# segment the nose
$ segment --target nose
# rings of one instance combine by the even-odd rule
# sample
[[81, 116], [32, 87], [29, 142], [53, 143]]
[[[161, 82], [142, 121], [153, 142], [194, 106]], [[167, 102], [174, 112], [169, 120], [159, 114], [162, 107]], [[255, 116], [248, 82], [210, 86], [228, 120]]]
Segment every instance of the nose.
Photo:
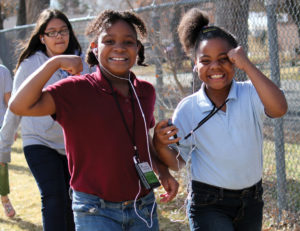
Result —
[[216, 61], [212, 61], [210, 65], [210, 68], [215, 69], [215, 68], [219, 68], [220, 67], [220, 63], [219, 60], [214, 60]]
[[114, 47], [114, 50], [118, 52], [122, 52], [126, 49], [124, 45], [125, 44], [120, 43], [116, 43]]

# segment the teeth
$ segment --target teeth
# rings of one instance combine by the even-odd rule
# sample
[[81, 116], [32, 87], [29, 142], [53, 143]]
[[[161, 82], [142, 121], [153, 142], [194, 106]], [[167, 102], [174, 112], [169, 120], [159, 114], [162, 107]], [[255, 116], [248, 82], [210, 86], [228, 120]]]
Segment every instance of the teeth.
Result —
[[211, 75], [210, 77], [213, 79], [222, 78], [224, 76], [222, 75]]
[[127, 59], [123, 58], [110, 58], [113, 60], [118, 61], [123, 61]]

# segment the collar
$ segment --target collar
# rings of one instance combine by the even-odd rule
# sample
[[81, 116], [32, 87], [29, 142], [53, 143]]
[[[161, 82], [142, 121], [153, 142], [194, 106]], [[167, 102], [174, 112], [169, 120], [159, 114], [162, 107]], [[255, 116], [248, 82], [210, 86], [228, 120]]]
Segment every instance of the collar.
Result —
[[[211, 101], [208, 97], [205, 92], [205, 83], [202, 83], [201, 87], [198, 92], [197, 95], [197, 103], [202, 106], [201, 107], [203, 111], [203, 112], [210, 111], [212, 110], [213, 106], [213, 105]], [[236, 81], [234, 80], [232, 80], [232, 82], [229, 94], [228, 95], [227, 99], [232, 100], [238, 99], [237, 98], [237, 88]]]
[[[105, 78], [103, 76], [100, 69], [99, 65], [97, 65], [96, 71], [94, 74], [95, 77], [100, 90], [107, 93], [112, 94], [112, 91], [109, 84]], [[130, 78], [131, 82], [135, 88], [135, 90], [137, 94], [139, 97], [143, 95], [142, 93], [141, 86], [141, 82], [138, 80], [133, 72], [131, 72], [131, 76]], [[118, 92], [117, 89], [116, 92]]]

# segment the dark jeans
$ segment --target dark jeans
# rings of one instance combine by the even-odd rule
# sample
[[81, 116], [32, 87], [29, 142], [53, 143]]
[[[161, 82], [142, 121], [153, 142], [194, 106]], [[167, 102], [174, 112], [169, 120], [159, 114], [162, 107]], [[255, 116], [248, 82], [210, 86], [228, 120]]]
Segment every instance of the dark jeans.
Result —
[[190, 226], [191, 230], [200, 231], [198, 230], [209, 231], [260, 231], [262, 227], [263, 203], [262, 197], [263, 191], [261, 181], [255, 185], [249, 188], [241, 190], [228, 190], [201, 183], [196, 181], [192, 181], [191, 190], [191, 198], [188, 202], [188, 211]]
[[67, 231], [75, 230], [73, 215], [71, 207], [71, 200], [68, 193], [70, 176], [68, 170], [67, 160], [66, 156], [60, 154], [55, 150], [42, 145], [32, 145], [24, 147], [24, 154], [30, 169], [37, 183], [41, 195], [43, 227], [45, 231]]

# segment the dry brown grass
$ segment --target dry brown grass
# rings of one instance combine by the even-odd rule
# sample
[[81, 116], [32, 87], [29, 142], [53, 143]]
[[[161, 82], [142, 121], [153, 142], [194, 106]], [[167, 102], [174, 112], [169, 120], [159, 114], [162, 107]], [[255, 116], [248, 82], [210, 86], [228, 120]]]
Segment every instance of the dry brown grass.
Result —
[[[16, 210], [17, 214], [15, 218], [11, 219], [6, 218], [3, 211], [0, 211], [0, 231], [42, 231], [41, 215], [40, 208], [41, 208], [39, 192], [34, 179], [29, 170], [23, 154], [21, 141], [19, 138], [13, 147], [12, 161], [9, 166], [10, 172], [10, 179], [11, 189], [10, 198]], [[158, 211], [161, 231], [182, 231], [189, 230], [188, 222], [185, 213], [185, 209], [184, 202], [187, 196], [186, 189], [186, 171], [182, 170], [181, 172], [173, 173], [178, 180], [181, 186], [177, 197], [170, 203], [166, 204], [158, 203]], [[277, 209], [275, 195], [274, 197], [275, 183], [272, 181], [264, 181], [265, 195], [264, 193], [265, 206], [263, 231], [300, 231], [300, 226], [299, 213], [288, 211], [283, 211], [283, 218], [279, 223], [277, 220], [278, 211]], [[156, 190], [157, 201], [159, 201], [159, 194], [164, 193], [164, 189], [160, 188]], [[274, 177], [274, 173], [270, 171], [270, 175]], [[293, 183], [298, 182], [299, 185], [299, 179]]]

